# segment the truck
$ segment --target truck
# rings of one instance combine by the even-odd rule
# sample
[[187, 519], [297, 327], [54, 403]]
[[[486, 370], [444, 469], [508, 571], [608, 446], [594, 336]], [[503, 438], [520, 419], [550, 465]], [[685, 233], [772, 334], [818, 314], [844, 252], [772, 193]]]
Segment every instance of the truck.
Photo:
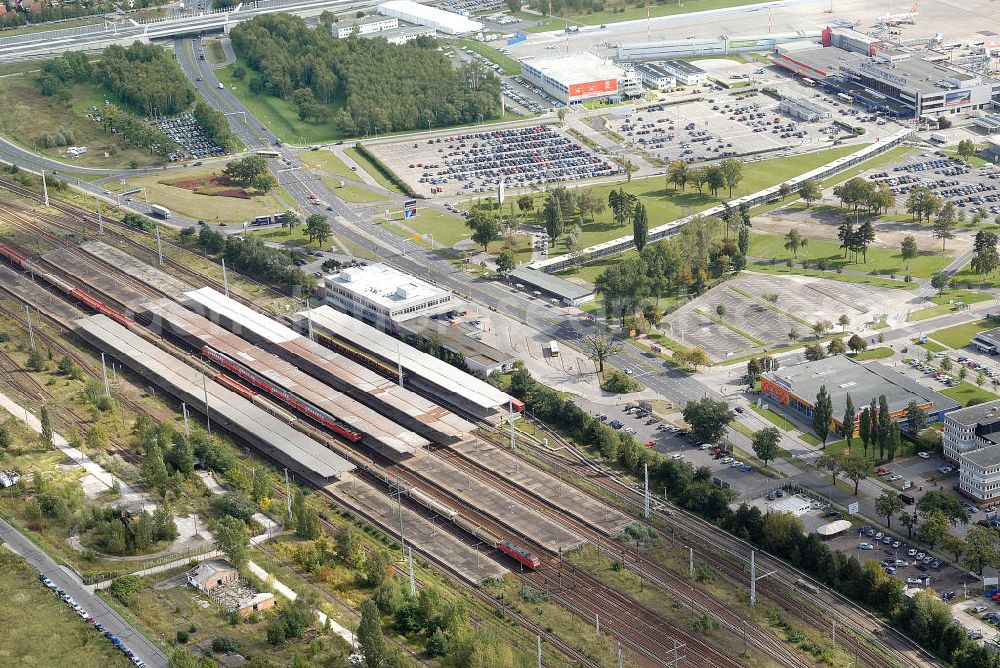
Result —
[[942, 133], [936, 132], [930, 135], [930, 141], [940, 144], [946, 144], [948, 140], [946, 135]]
[[152, 214], [164, 219], [169, 219], [172, 215], [170, 210], [160, 205], [152, 205], [151, 210]]

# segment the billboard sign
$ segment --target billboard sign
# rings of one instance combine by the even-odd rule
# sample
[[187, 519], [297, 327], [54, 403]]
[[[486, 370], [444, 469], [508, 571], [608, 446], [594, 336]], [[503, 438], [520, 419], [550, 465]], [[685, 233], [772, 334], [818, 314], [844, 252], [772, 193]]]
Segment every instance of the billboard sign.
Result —
[[415, 199], [413, 200], [406, 200], [404, 203], [404, 220], [415, 218], [417, 215], [417, 203]]
[[851, 515], [856, 515], [859, 511], [859, 502], [852, 502], [848, 507], [848, 513]]
[[505, 179], [501, 178], [498, 184], [498, 204], [502, 206], [505, 201]]
[[967, 90], [961, 91], [953, 91], [945, 93], [945, 106], [949, 107], [954, 106], [967, 105], [971, 103], [971, 91]]

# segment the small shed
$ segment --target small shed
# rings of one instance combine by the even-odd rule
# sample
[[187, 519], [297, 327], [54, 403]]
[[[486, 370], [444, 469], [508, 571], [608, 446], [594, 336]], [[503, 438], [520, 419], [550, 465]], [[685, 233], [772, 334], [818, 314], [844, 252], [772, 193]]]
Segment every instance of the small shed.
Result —
[[215, 587], [238, 581], [239, 577], [239, 572], [226, 561], [218, 560], [208, 560], [199, 564], [187, 572], [188, 583], [206, 594], [210, 593]]
[[853, 525], [849, 520], [843, 519], [824, 524], [816, 529], [816, 533], [824, 540], [828, 540], [850, 530]]
[[239, 602], [237, 609], [238, 617], [245, 618], [256, 612], [266, 610], [275, 606], [276, 602], [274, 595], [268, 592], [255, 594]]

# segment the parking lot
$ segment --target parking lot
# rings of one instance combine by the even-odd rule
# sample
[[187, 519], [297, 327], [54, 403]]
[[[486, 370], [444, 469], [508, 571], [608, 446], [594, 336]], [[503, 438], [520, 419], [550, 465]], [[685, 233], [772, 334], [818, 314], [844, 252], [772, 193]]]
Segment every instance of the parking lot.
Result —
[[191, 114], [185, 113], [175, 117], [162, 119], [157, 124], [157, 128], [173, 139], [180, 146], [181, 150], [170, 154], [170, 161], [193, 159], [225, 155], [225, 150], [206, 135]]
[[1000, 214], [1000, 193], [997, 188], [1000, 183], [1000, 172], [988, 163], [981, 168], [975, 168], [959, 158], [950, 157], [941, 150], [916, 155], [890, 169], [869, 174], [868, 178], [876, 183], [886, 183], [897, 198], [897, 206], [904, 209], [906, 200], [912, 190], [922, 186], [927, 187], [945, 202], [953, 202], [957, 207], [971, 211], [981, 208], [991, 215]]
[[506, 180], [507, 186], [517, 188], [614, 175], [621, 171], [619, 167], [596, 155], [552, 126], [531, 126], [527, 127], [462, 134], [419, 141], [372, 145], [370, 149], [415, 190], [424, 195], [444, 194], [448, 195], [496, 192], [500, 178]]
[[607, 119], [608, 129], [624, 138], [626, 143], [655, 157], [665, 160], [701, 161], [773, 150], [785, 147], [797, 147], [817, 143], [822, 135], [818, 130], [830, 124], [821, 122], [805, 123], [777, 111], [778, 102], [770, 97], [754, 92], [742, 95], [733, 95], [716, 92], [701, 100], [673, 105], [657, 105], [638, 110], [630, 109], [611, 114]]

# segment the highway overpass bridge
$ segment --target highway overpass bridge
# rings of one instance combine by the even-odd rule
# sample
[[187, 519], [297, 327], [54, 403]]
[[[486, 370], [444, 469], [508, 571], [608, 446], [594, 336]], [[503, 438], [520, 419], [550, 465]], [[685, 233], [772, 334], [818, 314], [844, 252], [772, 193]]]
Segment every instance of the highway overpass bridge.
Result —
[[18, 35], [0, 38], [0, 63], [36, 59], [47, 59], [66, 51], [98, 51], [112, 44], [128, 45], [133, 43], [218, 32], [227, 33], [234, 25], [259, 15], [274, 13], [292, 13], [303, 16], [314, 16], [326, 11], [340, 12], [371, 7], [377, 4], [377, 0], [256, 0], [225, 9], [213, 10], [197, 14], [138, 22], [130, 19], [120, 22], [113, 22]]

